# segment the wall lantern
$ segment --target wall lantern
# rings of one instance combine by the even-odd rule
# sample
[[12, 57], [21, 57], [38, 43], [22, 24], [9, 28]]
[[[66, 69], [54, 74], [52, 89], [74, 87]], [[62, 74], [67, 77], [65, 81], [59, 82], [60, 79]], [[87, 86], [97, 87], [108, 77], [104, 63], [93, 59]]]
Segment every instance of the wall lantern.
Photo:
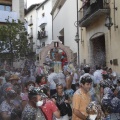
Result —
[[78, 43], [80, 39], [79, 40], [79, 36], [77, 32], [75, 36], [75, 41]]
[[112, 20], [113, 19], [109, 16], [106, 17], [105, 25], [108, 29], [109, 31], [112, 25], [113, 25]]

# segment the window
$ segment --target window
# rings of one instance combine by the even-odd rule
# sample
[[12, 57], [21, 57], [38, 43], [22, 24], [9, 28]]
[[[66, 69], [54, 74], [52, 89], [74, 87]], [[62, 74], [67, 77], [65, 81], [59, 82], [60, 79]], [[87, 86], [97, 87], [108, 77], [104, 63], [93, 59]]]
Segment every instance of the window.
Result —
[[42, 47], [45, 47], [45, 42], [42, 42]]
[[44, 4], [42, 7], [42, 10], [44, 10]]
[[11, 11], [11, 6], [5, 5], [0, 5], [0, 10], [7, 11]]
[[4, 10], [4, 8], [5, 10], [4, 5], [0, 5], [0, 10]]
[[11, 6], [6, 6], [6, 11], [11, 11]]
[[45, 13], [42, 13], [42, 17], [46, 16], [45, 15]]

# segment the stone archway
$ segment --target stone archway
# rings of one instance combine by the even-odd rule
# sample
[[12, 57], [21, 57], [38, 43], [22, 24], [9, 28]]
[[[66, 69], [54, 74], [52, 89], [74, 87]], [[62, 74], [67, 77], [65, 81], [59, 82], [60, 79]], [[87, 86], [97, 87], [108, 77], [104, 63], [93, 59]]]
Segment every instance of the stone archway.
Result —
[[58, 49], [59, 49], [63, 50], [66, 54], [67, 56], [68, 62], [72, 62], [73, 60], [73, 53], [71, 49], [67, 46], [65, 46], [58, 40], [54, 41], [51, 41], [53, 42], [49, 45], [43, 48], [39, 54], [39, 62], [41, 66], [42, 66], [45, 61], [46, 55], [49, 53], [47, 52], [54, 48], [54, 43], [57, 42], [59, 43]]

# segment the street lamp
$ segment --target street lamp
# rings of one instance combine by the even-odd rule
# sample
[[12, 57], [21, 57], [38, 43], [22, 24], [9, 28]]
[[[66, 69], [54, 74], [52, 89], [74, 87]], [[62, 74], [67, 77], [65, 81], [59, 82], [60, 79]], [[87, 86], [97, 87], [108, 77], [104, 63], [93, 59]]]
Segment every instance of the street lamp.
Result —
[[78, 33], [76, 33], [75, 37], [75, 41], [78, 43], [80, 41]]
[[78, 18], [78, 0], [76, 0], [77, 12], [77, 21], [74, 23], [76, 23], [75, 27], [76, 25], [77, 31], [75, 37], [75, 41], [77, 42], [78, 48], [78, 66], [80, 66], [80, 62], [79, 49], [79, 40], [80, 42], [79, 35], [79, 27], [78, 23], [79, 25]]

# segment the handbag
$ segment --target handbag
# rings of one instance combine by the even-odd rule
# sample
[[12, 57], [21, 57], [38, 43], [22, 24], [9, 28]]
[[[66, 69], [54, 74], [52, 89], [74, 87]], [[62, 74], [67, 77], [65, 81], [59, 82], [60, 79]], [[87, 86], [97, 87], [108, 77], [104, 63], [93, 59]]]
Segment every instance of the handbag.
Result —
[[72, 115], [72, 109], [69, 103], [66, 103], [67, 112], [69, 117], [73, 116]]

